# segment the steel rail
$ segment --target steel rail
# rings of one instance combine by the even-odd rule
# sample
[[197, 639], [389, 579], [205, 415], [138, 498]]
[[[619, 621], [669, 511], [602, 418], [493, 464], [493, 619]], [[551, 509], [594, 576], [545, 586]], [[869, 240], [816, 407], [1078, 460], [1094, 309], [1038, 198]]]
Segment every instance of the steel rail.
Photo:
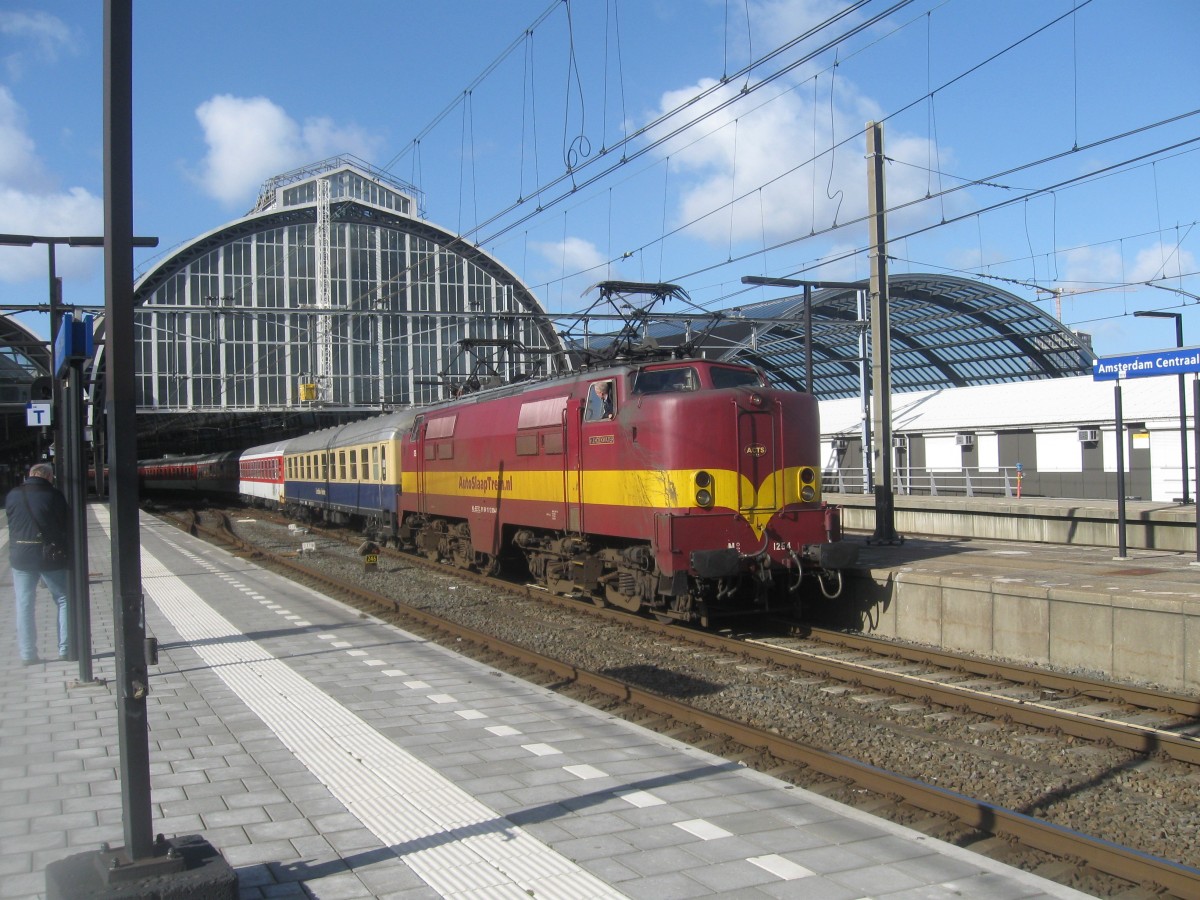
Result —
[[1061, 857], [1068, 857], [1114, 877], [1140, 884], [1150, 883], [1182, 897], [1200, 896], [1200, 869], [1115, 844], [1035, 817], [941, 788], [750, 726], [538, 653], [331, 576], [245, 542], [228, 529], [219, 534], [197, 524], [198, 529], [269, 558], [272, 563], [420, 623], [426, 627], [505, 656], [549, 674], [561, 682], [575, 684], [754, 749], [764, 750], [783, 762], [810, 769], [837, 780], [848, 781], [876, 794], [897, 798], [930, 813], [948, 815], [973, 828], [999, 836], [1011, 836], [1027, 847]]
[[1044, 730], [1058, 729], [1065, 734], [1091, 741], [1107, 741], [1123, 749], [1142, 754], [1162, 753], [1173, 759], [1190, 764], [1200, 764], [1200, 739], [1164, 730], [1059, 708], [1037, 701], [1007, 698], [978, 689], [943, 683], [933, 679], [881, 670], [866, 664], [807, 655], [802, 652], [754, 642], [754, 657], [785, 666], [793, 666], [809, 673], [855, 683], [874, 690], [959, 709]]
[[841, 645], [850, 649], [865, 650], [914, 662], [958, 668], [983, 677], [994, 677], [1049, 689], [1073, 692], [1098, 699], [1124, 702], [1143, 708], [1200, 718], [1200, 698], [1168, 692], [1157, 691], [1136, 685], [1118, 684], [1054, 672], [1030, 666], [983, 659], [949, 651], [818, 628], [806, 628], [797, 637], [810, 637], [827, 644]]

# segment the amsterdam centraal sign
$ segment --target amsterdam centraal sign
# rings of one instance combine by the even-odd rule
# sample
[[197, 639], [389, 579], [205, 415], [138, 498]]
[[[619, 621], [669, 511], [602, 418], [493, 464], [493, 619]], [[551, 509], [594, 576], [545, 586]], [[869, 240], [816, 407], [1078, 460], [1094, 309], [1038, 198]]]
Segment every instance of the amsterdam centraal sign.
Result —
[[1200, 347], [1185, 347], [1121, 356], [1100, 357], [1093, 364], [1093, 379], [1097, 381], [1184, 374], [1192, 372], [1200, 372]]

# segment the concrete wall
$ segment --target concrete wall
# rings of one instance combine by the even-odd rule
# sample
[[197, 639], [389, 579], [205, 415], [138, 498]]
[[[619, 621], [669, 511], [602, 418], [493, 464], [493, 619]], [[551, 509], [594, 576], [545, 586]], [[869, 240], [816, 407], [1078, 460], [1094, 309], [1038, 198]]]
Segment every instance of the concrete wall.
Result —
[[862, 571], [847, 579], [847, 595], [856, 598], [858, 621], [837, 623], [873, 634], [948, 649], [1085, 672], [1103, 678], [1158, 684], [1176, 691], [1195, 692], [1200, 686], [1200, 600], [1140, 594], [1132, 598], [977, 578], [886, 570]]
[[[1115, 502], [1092, 502], [1081, 500], [1022, 499], [909, 496], [894, 496], [895, 531], [906, 534], [1085, 545], [1117, 548], [1119, 544]], [[1126, 548], [1189, 551], [1196, 549], [1196, 507], [1164, 503], [1129, 502], [1126, 506]], [[843, 527], [851, 531], [873, 532], [875, 527], [874, 496], [826, 492], [825, 500], [841, 508]]]

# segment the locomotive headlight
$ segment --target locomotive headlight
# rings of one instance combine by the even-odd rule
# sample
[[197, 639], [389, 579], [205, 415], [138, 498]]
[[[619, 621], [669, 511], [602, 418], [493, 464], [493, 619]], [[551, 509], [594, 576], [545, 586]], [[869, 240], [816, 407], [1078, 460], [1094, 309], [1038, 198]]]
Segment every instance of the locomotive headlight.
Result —
[[696, 487], [695, 497], [697, 505], [705, 508], [710, 507], [713, 503], [713, 495], [711, 489], [713, 485], [713, 478], [711, 474], [706, 471], [700, 471], [695, 474], [694, 479]]
[[748, 399], [751, 405], [756, 407], [760, 407], [764, 405], [764, 399], [759, 393], [751, 392]]
[[800, 469], [798, 475], [800, 499], [804, 502], [813, 502], [817, 497], [818, 488], [817, 481], [817, 475], [814, 469], [806, 466]]

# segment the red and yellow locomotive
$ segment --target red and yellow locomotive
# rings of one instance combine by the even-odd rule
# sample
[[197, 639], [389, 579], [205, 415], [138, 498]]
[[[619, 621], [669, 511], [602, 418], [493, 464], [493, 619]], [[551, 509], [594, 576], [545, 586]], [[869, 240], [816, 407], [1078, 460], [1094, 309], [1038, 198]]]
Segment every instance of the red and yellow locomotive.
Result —
[[804, 573], [816, 575], [828, 596], [840, 588], [840, 570], [854, 564], [856, 548], [841, 541], [839, 512], [821, 501], [817, 402], [808, 394], [772, 389], [761, 372], [746, 366], [696, 359], [675, 359], [644, 364], [622, 363], [581, 375], [482, 394], [416, 413], [401, 439], [400, 484], [397, 500], [400, 539], [430, 555], [489, 571], [519, 550], [533, 578], [552, 592], [589, 596], [596, 602], [708, 626], [721, 615], [793, 606]]

